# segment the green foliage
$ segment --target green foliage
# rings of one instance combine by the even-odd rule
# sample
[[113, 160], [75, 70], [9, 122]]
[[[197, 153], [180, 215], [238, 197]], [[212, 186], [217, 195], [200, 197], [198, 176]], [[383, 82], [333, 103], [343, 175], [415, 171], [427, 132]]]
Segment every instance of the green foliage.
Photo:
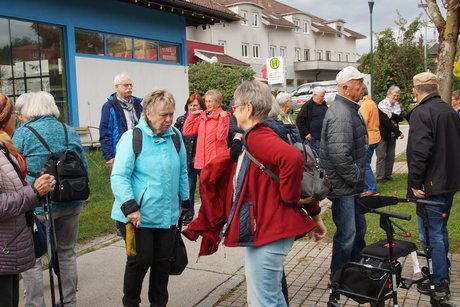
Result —
[[[385, 98], [388, 88], [392, 85], [398, 85], [401, 89], [401, 95], [400, 102], [403, 112], [408, 112], [412, 99], [412, 78], [416, 74], [424, 71], [424, 48], [422, 40], [415, 38], [416, 33], [421, 27], [420, 16], [408, 25], [406, 20], [400, 16], [396, 23], [399, 28], [397, 36], [392, 29], [388, 28], [377, 34], [377, 45], [375, 48], [373, 56], [374, 64], [373, 93], [372, 97], [377, 103]], [[364, 54], [360, 59], [360, 64], [359, 69], [364, 72], [370, 73], [370, 54]], [[434, 63], [430, 62], [427, 67], [434, 68]]]
[[113, 197], [110, 185], [110, 170], [105, 166], [105, 162], [100, 151], [98, 150], [87, 152], [88, 165], [89, 167], [90, 191], [90, 197], [85, 203], [80, 217], [79, 230], [79, 235], [78, 239], [79, 243], [91, 240], [98, 236], [115, 232], [115, 223], [110, 217], [113, 201]]
[[200, 95], [204, 95], [208, 90], [215, 89], [219, 90], [222, 94], [223, 98], [223, 107], [225, 110], [233, 97], [233, 93], [241, 82], [248, 80], [253, 80], [255, 72], [251, 68], [237, 67], [225, 67], [219, 63], [213, 63], [201, 62], [189, 66], [189, 89], [190, 93], [198, 92]]

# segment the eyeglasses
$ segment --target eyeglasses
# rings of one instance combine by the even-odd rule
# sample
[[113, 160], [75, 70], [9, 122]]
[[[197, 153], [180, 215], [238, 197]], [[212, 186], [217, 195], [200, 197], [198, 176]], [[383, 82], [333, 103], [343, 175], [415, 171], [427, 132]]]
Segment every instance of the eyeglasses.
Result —
[[231, 107], [233, 114], [235, 112], [237, 108], [242, 106], [242, 104], [236, 104]]
[[126, 88], [131, 87], [133, 87], [133, 83], [129, 83], [125, 84], [117, 84], [120, 85]]

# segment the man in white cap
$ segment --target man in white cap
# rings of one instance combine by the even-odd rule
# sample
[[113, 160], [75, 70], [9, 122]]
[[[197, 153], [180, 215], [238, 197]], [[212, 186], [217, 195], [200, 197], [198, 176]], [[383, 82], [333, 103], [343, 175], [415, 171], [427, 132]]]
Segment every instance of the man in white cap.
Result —
[[[418, 105], [407, 115], [410, 125], [407, 147], [408, 181], [408, 198], [421, 198], [446, 203], [443, 208], [428, 207], [429, 238], [432, 251], [433, 277], [435, 285], [435, 293], [442, 298], [449, 296], [449, 274], [450, 262], [448, 258], [448, 252], [449, 244], [448, 239], [447, 224], [455, 192], [460, 190], [460, 160], [458, 156], [460, 149], [460, 121], [457, 115], [450, 105], [444, 102], [439, 95], [439, 87], [437, 78], [433, 73], [425, 72], [413, 76], [413, 93]], [[420, 237], [423, 247], [426, 248], [426, 239], [422, 220], [419, 216], [418, 222]], [[430, 283], [421, 283], [417, 285], [418, 291], [425, 294], [430, 294]], [[428, 268], [424, 267], [421, 272], [425, 275], [429, 274]], [[446, 218], [441, 218], [442, 213], [446, 214]]]
[[321, 135], [320, 150], [319, 154], [321, 166], [325, 171], [332, 185], [332, 191], [328, 197], [332, 199], [332, 210], [333, 220], [337, 228], [333, 241], [331, 268], [331, 280], [335, 273], [346, 263], [350, 261], [359, 261], [361, 257], [360, 252], [365, 245], [366, 222], [364, 216], [357, 211], [357, 200], [363, 191], [365, 167], [365, 160], [368, 143], [366, 126], [358, 111], [360, 106], [358, 103], [364, 95], [365, 86], [363, 79], [365, 75], [350, 65], [337, 74], [336, 80], [338, 85], [338, 94], [326, 113], [323, 123]]

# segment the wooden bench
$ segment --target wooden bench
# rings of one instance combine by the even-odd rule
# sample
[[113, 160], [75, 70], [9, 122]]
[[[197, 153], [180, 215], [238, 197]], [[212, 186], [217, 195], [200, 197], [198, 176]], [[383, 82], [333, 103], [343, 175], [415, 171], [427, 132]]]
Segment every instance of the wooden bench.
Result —
[[83, 147], [95, 148], [100, 147], [100, 144], [98, 140], [94, 140], [93, 137], [91, 130], [93, 129], [98, 130], [100, 129], [97, 127], [91, 126], [87, 126], [85, 127], [76, 127], [75, 129], [78, 134], [79, 134], [81, 143]]

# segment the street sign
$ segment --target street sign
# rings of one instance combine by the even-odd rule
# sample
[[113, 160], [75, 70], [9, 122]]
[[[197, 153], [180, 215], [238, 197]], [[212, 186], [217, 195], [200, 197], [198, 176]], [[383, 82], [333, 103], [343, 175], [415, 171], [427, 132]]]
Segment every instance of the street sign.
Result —
[[284, 59], [281, 55], [281, 57], [277, 57], [267, 58], [266, 62], [267, 72], [267, 77], [268, 83], [269, 85], [276, 84], [281, 84], [285, 83], [285, 74]]

